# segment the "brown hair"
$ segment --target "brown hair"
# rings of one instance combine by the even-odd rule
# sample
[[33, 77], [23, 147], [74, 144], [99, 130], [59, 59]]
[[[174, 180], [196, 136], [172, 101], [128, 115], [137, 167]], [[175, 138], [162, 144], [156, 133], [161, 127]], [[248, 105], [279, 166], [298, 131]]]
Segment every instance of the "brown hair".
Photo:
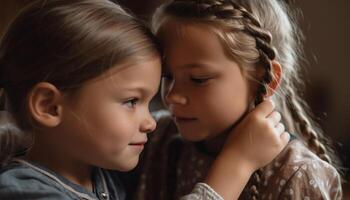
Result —
[[[275, 60], [282, 64], [283, 73], [280, 85], [273, 98], [276, 103], [277, 110], [281, 111], [287, 131], [297, 135], [308, 147], [322, 159], [332, 164], [336, 167], [339, 167], [339, 161], [333, 150], [329, 147], [327, 139], [323, 136], [322, 131], [312, 118], [306, 103], [299, 95], [302, 84], [300, 69], [299, 60], [302, 55], [301, 42], [302, 35], [297, 27], [296, 18], [286, 4], [281, 1], [271, 0], [175, 0], [158, 8], [153, 18], [153, 30], [157, 33], [160, 27], [165, 20], [172, 19], [182, 20], [186, 23], [194, 23], [205, 24], [217, 35], [223, 46], [227, 54], [233, 59], [239, 63], [242, 71], [249, 76], [249, 72], [254, 71], [261, 67], [265, 70], [265, 75], [255, 80], [260, 84], [256, 96], [256, 104], [262, 101], [262, 97], [266, 94], [268, 85], [274, 78], [271, 67], [271, 61]], [[258, 198], [258, 193], [257, 186], [254, 185], [252, 189], [254, 193], [252, 198]], [[260, 171], [254, 175], [258, 185]]]
[[[25, 8], [13, 22], [4, 36], [0, 45], [0, 85], [4, 91], [6, 102], [6, 109], [11, 115], [22, 132], [29, 132], [34, 128], [27, 110], [27, 96], [33, 86], [38, 83], [43, 81], [51, 83], [64, 92], [73, 92], [88, 80], [98, 76], [110, 68], [124, 62], [132, 64], [160, 55], [160, 50], [155, 38], [146, 25], [130, 14], [126, 12], [118, 5], [106, 0], [54, 0], [50, 1], [36, 1]], [[11, 138], [11, 134], [5, 134], [6, 131], [1, 131], [1, 140], [15, 145], [15, 137]], [[1, 155], [2, 161], [7, 159], [12, 155], [7, 156]]]

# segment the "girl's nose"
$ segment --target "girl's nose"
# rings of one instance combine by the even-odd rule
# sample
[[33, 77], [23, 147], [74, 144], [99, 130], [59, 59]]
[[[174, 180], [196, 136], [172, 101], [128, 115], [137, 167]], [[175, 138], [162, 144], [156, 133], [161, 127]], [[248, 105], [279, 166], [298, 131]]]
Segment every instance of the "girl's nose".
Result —
[[187, 98], [183, 95], [176, 93], [168, 93], [165, 98], [165, 100], [168, 106], [173, 105], [186, 105], [187, 103]]
[[188, 101], [185, 95], [182, 94], [181, 88], [178, 87], [180, 86], [174, 83], [170, 85], [169, 86], [164, 88], [163, 94], [164, 94], [163, 98], [167, 106], [176, 105], [185, 105], [189, 102]]
[[149, 112], [147, 117], [141, 125], [141, 129], [140, 131], [144, 133], [148, 133], [153, 132], [156, 128], [156, 122], [153, 117], [152, 117], [150, 113]]

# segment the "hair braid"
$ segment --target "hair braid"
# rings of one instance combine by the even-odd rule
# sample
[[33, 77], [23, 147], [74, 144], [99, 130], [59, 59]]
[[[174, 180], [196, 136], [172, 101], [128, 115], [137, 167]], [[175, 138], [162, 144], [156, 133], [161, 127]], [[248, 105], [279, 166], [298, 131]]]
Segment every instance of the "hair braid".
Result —
[[[257, 91], [255, 103], [256, 105], [262, 102], [265, 94], [266, 96], [268, 89], [268, 85], [273, 79], [273, 74], [271, 66], [271, 60], [275, 59], [276, 55], [275, 51], [271, 45], [272, 39], [272, 35], [267, 31], [262, 29], [259, 20], [254, 17], [248, 10], [234, 2], [230, 1], [232, 8], [240, 11], [242, 18], [241, 18], [244, 23], [244, 29], [243, 31], [255, 38], [256, 47], [259, 52], [259, 62], [261, 66], [265, 69], [265, 73], [262, 80], [261, 79], [261, 84]], [[236, 13], [238, 12], [233, 12]]]
[[[198, 8], [204, 8], [204, 13], [208, 16], [213, 16], [213, 15], [217, 18], [222, 19], [241, 20], [244, 26], [242, 31], [248, 34], [254, 38], [256, 43], [256, 48], [259, 53], [259, 64], [265, 69], [265, 73], [261, 80], [261, 84], [257, 91], [255, 103], [256, 105], [262, 102], [265, 94], [266, 96], [268, 89], [268, 85], [273, 79], [273, 74], [271, 64], [271, 60], [275, 59], [276, 55], [275, 50], [271, 46], [272, 36], [269, 32], [262, 29], [259, 21], [250, 13], [246, 9], [231, 1], [209, 1], [204, 1], [206, 5], [198, 6]], [[253, 175], [254, 181], [250, 189], [251, 194], [251, 198], [255, 200], [259, 198], [259, 192], [258, 188], [260, 187], [262, 172], [261, 170], [257, 170]], [[212, 2], [212, 6], [208, 5]]]
[[[248, 78], [254, 79], [260, 81], [256, 93], [255, 105], [259, 104], [268, 91], [268, 86], [274, 78], [272, 64], [271, 60], [277, 60], [283, 67], [284, 74], [278, 90], [278, 94], [273, 97], [276, 101], [277, 108], [282, 110], [287, 130], [301, 135], [301, 139], [307, 143], [308, 147], [324, 160], [330, 162], [332, 157], [334, 167], [340, 167], [340, 163], [332, 148], [324, 145], [320, 142], [327, 141], [323, 136], [322, 131], [309, 115], [307, 105], [299, 96], [296, 89], [301, 82], [300, 73], [299, 57], [303, 54], [301, 47], [302, 34], [299, 29], [293, 12], [287, 11], [288, 7], [285, 3], [275, 0], [175, 0], [160, 8], [153, 17], [152, 24], [153, 29], [156, 33], [167, 16], [182, 19], [201, 24], [208, 25], [221, 41], [225, 50], [247, 73]], [[251, 182], [252, 183], [250, 199], [259, 199], [259, 193], [260, 179], [262, 171], [258, 170], [253, 175]], [[258, 67], [264, 69], [264, 74], [259, 77], [250, 76], [249, 72], [253, 72]]]
[[257, 92], [255, 104], [259, 104], [263, 99], [264, 95], [266, 95], [268, 90], [268, 85], [273, 79], [273, 75], [271, 65], [271, 60], [275, 59], [276, 55], [274, 48], [271, 47], [272, 35], [267, 31], [263, 29], [259, 21], [248, 10], [243, 7], [232, 1], [218, 0], [208, 0], [186, 1], [180, 0], [175, 2], [184, 3], [192, 3], [196, 8], [197, 13], [195, 17], [203, 17], [208, 18], [214, 20], [238, 20], [243, 25], [241, 30], [254, 38], [256, 43], [256, 47], [259, 53], [259, 62], [261, 66], [265, 68], [265, 73], [261, 80], [261, 84], [258, 89]]
[[296, 124], [300, 131], [301, 136], [307, 141], [307, 144], [314, 153], [320, 157], [320, 158], [329, 163], [333, 163], [332, 162], [328, 154], [327, 155], [327, 150], [325, 146], [320, 141], [319, 137], [316, 131], [312, 127], [311, 123], [308, 119], [306, 115], [305, 115], [296, 95], [294, 91], [291, 87], [287, 87], [287, 96], [288, 102], [287, 104], [291, 112], [291, 115]]
[[[259, 14], [252, 11], [252, 7], [246, 1], [240, 0], [176, 0], [168, 7], [166, 7], [166, 13], [175, 17], [188, 18], [198, 22], [202, 22], [211, 24], [220, 26], [218, 36], [225, 41], [224, 44], [234, 58], [242, 64], [252, 64], [252, 67], [262, 67], [264, 73], [261, 77], [257, 77], [259, 84], [256, 93], [255, 105], [262, 102], [265, 95], [267, 94], [269, 85], [274, 78], [272, 62], [277, 57], [285, 64], [286, 58], [288, 60], [293, 47], [289, 43], [283, 46], [287, 46], [288, 52], [279, 45], [278, 41], [285, 41], [290, 42], [290, 38], [283, 40], [283, 37], [290, 37], [280, 34], [273, 35], [277, 38], [277, 43], [272, 40], [272, 35], [266, 27], [271, 27], [260, 21]], [[288, 80], [291, 75], [287, 74], [287, 82], [283, 83], [291, 91], [287, 91], [286, 104], [291, 113], [291, 117], [308, 145], [320, 158], [330, 162], [329, 155], [326, 148], [320, 141], [317, 132], [312, 128], [313, 126], [304, 112], [302, 102], [294, 92], [291, 84]], [[259, 199], [260, 178], [262, 174], [262, 170], [258, 170], [253, 174], [252, 185], [250, 189], [251, 195], [251, 199]], [[236, 44], [233, 35], [243, 39], [242, 41], [248, 41], [246, 45], [237, 51], [241, 44]], [[294, 63], [287, 62], [286, 69], [290, 70], [288, 67], [293, 67]], [[281, 52], [277, 55], [274, 46], [275, 45]], [[276, 28], [271, 28], [272, 33], [277, 32]], [[250, 55], [243, 53], [245, 51], [249, 51]], [[292, 124], [289, 128], [294, 127], [294, 122]], [[287, 71], [287, 73], [293, 73], [294, 72]]]
[[[264, 97], [267, 93], [268, 89], [268, 85], [273, 79], [273, 74], [271, 65], [271, 61], [276, 57], [274, 49], [270, 47], [269, 43], [270, 43], [272, 39], [271, 35], [264, 32], [259, 32], [261, 29], [259, 23], [259, 29], [257, 29], [252, 25], [248, 25], [246, 29], [250, 35], [254, 37], [256, 42], [256, 47], [259, 52], [259, 62], [261, 66], [265, 68], [265, 73], [261, 81], [261, 85], [258, 87], [256, 95], [255, 104], [256, 105], [260, 104], [263, 100]], [[254, 183], [250, 188], [252, 195], [252, 199], [255, 200], [259, 199], [259, 192], [258, 187], [259, 189], [261, 182], [262, 172], [259, 168], [254, 174]], [[247, 16], [251, 16], [253, 19], [252, 15], [245, 15]], [[250, 20], [253, 22], [254, 20]]]

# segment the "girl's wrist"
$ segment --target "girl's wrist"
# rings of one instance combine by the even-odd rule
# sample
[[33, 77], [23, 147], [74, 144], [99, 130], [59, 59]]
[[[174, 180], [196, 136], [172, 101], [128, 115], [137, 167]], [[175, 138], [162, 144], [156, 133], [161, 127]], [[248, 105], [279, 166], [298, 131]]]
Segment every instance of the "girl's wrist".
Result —
[[220, 156], [223, 160], [227, 160], [226, 163], [232, 167], [235, 167], [238, 171], [244, 170], [245, 174], [253, 174], [259, 167], [255, 160], [252, 159], [243, 152], [231, 147], [230, 148], [226, 148], [226, 145], [225, 145], [218, 156], [218, 159]]
[[233, 171], [232, 173], [242, 174], [243, 175], [248, 177], [248, 178], [259, 168], [255, 162], [247, 157], [246, 155], [232, 149], [225, 149], [218, 155], [218, 159], [221, 159], [223, 163], [224, 162], [227, 167]]
[[243, 190], [249, 179], [256, 169], [253, 164], [246, 159], [242, 158], [242, 155], [237, 155], [238, 153], [234, 151], [222, 151], [217, 157], [212, 166], [209, 172], [205, 181], [212, 188], [225, 199], [237, 199]]

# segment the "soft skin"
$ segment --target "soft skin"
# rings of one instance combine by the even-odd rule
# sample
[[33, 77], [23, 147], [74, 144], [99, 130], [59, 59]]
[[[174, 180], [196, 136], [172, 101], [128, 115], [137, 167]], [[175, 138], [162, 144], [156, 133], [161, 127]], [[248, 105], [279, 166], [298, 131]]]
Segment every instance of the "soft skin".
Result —
[[156, 93], [159, 87], [161, 70], [159, 57], [134, 64], [124, 63], [113, 68], [96, 78], [85, 83], [76, 91], [69, 93], [62, 92], [50, 83], [43, 82], [36, 85], [32, 90], [29, 97], [29, 106], [31, 114], [38, 127], [35, 132], [35, 143], [26, 155], [26, 159], [36, 161], [61, 174], [72, 181], [81, 185], [86, 185], [90, 178], [91, 167], [95, 166], [122, 171], [127, 171], [132, 169], [137, 165], [143, 146], [147, 141], [147, 134], [156, 128], [156, 124], [149, 111], [149, 103]]

